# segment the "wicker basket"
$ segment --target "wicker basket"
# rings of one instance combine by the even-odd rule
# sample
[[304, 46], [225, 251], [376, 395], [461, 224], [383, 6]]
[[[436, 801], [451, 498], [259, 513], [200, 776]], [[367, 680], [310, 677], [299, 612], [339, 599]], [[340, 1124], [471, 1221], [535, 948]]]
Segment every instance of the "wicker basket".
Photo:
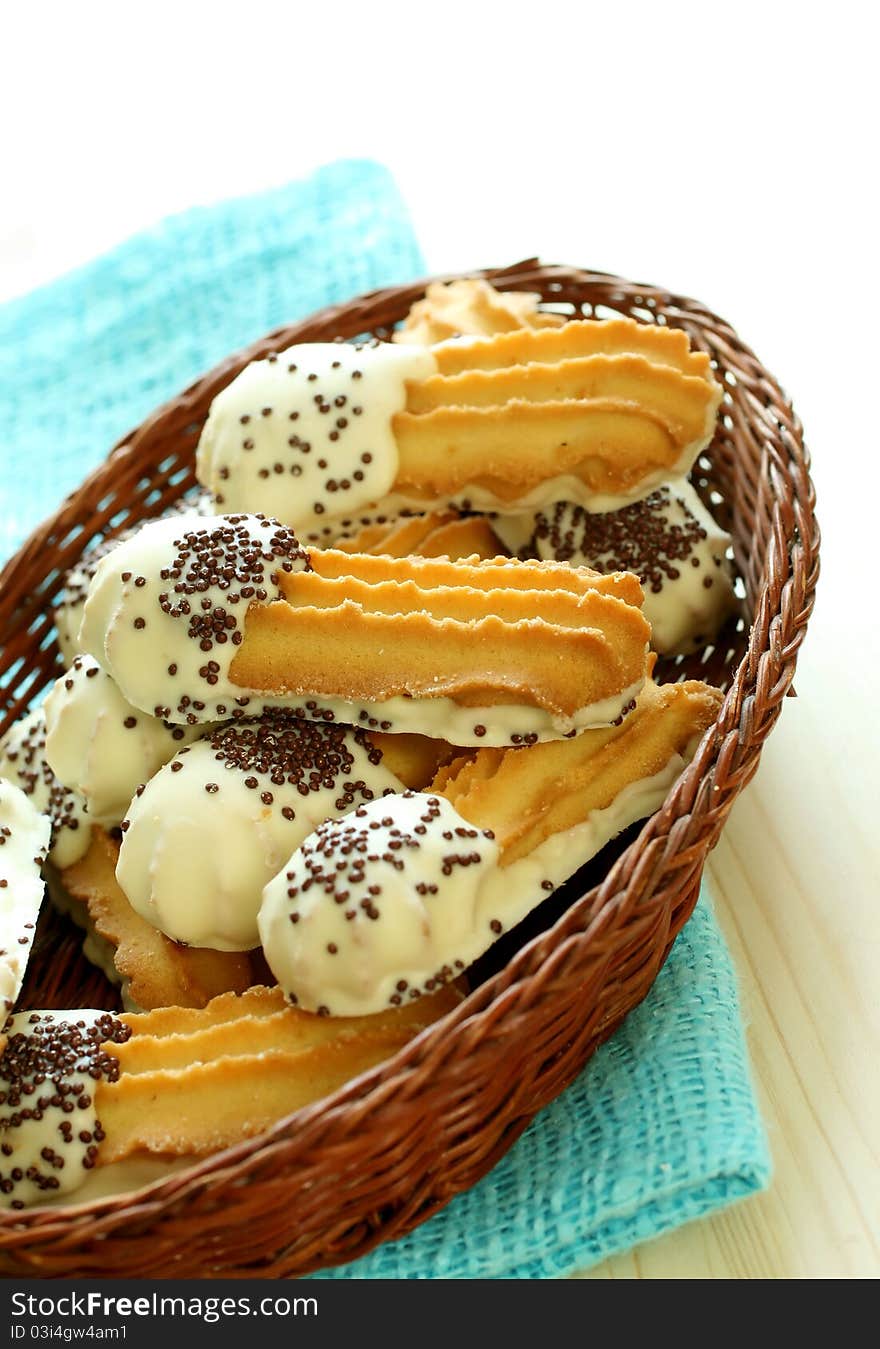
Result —
[[[815, 592], [819, 538], [802, 429], [783, 391], [726, 323], [694, 301], [611, 276], [529, 261], [508, 269], [480, 273], [502, 289], [539, 291], [548, 305], [575, 316], [621, 314], [685, 329], [694, 345], [711, 353], [726, 392], [716, 438], [694, 473], [700, 491], [733, 536], [744, 614], [708, 649], [662, 672], [666, 678], [700, 674], [728, 690], [719, 718], [659, 812], [603, 865], [575, 876], [533, 935], [483, 980], [460, 1007], [383, 1064], [314, 1106], [300, 1110], [265, 1134], [137, 1193], [76, 1206], [38, 1209], [0, 1216], [0, 1271], [48, 1275], [197, 1276], [240, 1274], [287, 1277], [348, 1260], [418, 1225], [492, 1168], [534, 1116], [573, 1080], [594, 1050], [645, 995], [696, 900], [702, 868], [736, 797], [752, 776], [791, 683]], [[137, 428], [30, 539], [3, 571], [0, 586], [0, 734], [59, 673], [51, 604], [65, 572], [95, 535], [109, 535], [160, 512], [193, 483], [194, 449], [212, 398], [247, 362], [295, 342], [388, 334], [424, 290], [424, 282], [374, 292], [278, 331], [225, 361]], [[46, 914], [20, 1006], [114, 1006], [114, 991], [82, 959], [79, 940], [58, 916]]]

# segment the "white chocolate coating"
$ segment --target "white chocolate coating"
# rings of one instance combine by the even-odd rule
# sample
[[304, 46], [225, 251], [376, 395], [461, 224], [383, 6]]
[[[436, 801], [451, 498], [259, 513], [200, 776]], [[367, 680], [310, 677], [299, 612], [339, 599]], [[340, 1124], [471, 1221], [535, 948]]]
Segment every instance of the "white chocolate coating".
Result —
[[46, 759], [45, 709], [41, 705], [12, 726], [0, 743], [0, 777], [18, 786], [30, 800], [37, 811], [49, 818], [51, 827], [51, 845], [47, 859], [59, 868], [70, 866], [86, 853], [90, 842], [91, 827], [83, 798], [63, 785], [56, 777]]
[[39, 812], [22, 790], [6, 780], [0, 780], [0, 1006], [4, 1015], [12, 1009], [21, 987], [44, 894], [44, 885], [40, 872], [49, 846], [50, 820]]
[[[71, 666], [75, 656], [81, 653], [79, 634], [87, 592], [100, 560], [137, 531], [137, 526], [124, 531], [116, 537], [102, 540], [86, 549], [79, 561], [66, 574], [64, 588], [56, 601], [55, 618], [58, 643], [64, 665]], [[186, 515], [206, 516], [213, 514], [213, 501], [209, 493], [201, 489], [185, 494], [159, 518]]]
[[398, 454], [391, 418], [406, 405], [406, 381], [423, 379], [436, 372], [436, 360], [426, 347], [371, 343], [363, 345], [340, 343], [301, 344], [249, 365], [214, 399], [197, 448], [197, 474], [223, 511], [264, 512], [301, 531], [321, 526], [324, 517], [354, 515], [390, 492], [398, 469]]
[[258, 922], [266, 959], [288, 995], [306, 1010], [345, 1015], [375, 1011], [455, 977], [465, 966], [476, 928], [480, 889], [487, 872], [495, 869], [499, 851], [490, 833], [468, 824], [444, 797], [410, 792], [359, 808], [349, 819], [326, 823], [308, 838], [265, 889]]
[[79, 634], [85, 602], [89, 585], [100, 560], [131, 535], [127, 532], [117, 538], [105, 540], [89, 549], [65, 577], [65, 587], [58, 599], [55, 610], [55, 618], [58, 644], [64, 664], [69, 667], [80, 650]]
[[68, 672], [56, 682], [45, 701], [46, 729], [46, 760], [61, 783], [82, 795], [90, 820], [109, 828], [116, 827], [125, 816], [138, 785], [145, 783], [180, 749], [205, 729], [168, 724], [132, 706], [122, 695], [115, 683], [91, 656], [76, 656]]
[[721, 529], [686, 478], [668, 479], [647, 497], [616, 512], [595, 514], [567, 499], [534, 516], [498, 517], [493, 523], [502, 540], [517, 554], [587, 566], [602, 572], [631, 571], [641, 579], [645, 594], [643, 612], [652, 626], [652, 648], [662, 654], [687, 653], [711, 639], [734, 606], [731, 570], [727, 558], [731, 537]]
[[382, 764], [382, 753], [361, 734], [342, 726], [302, 722], [277, 709], [259, 718], [225, 724], [184, 749], [137, 793], [124, 826], [116, 876], [133, 909], [174, 940], [221, 950], [247, 950], [259, 945], [257, 922], [263, 887], [293, 850], [324, 820], [338, 817], [384, 793], [401, 791], [403, 783]]
[[[84, 1204], [124, 1193], [131, 1202], [134, 1192], [153, 1184], [193, 1165], [193, 1158], [184, 1156], [172, 1158], [167, 1156], [137, 1154], [117, 1162], [108, 1163], [104, 1162], [84, 1174], [85, 1179], [77, 1187], [76, 1203]], [[53, 1193], [40, 1195], [39, 1202], [44, 1207], [60, 1206], [71, 1202], [66, 1196]]]
[[549, 838], [529, 855], [503, 868], [491, 832], [475, 829], [444, 797], [408, 792], [360, 808], [345, 820], [323, 824], [265, 887], [258, 923], [266, 960], [288, 997], [306, 1010], [346, 1016], [369, 1014], [414, 998], [457, 976], [622, 830], [657, 809], [687, 761], [676, 754], [661, 772], [625, 788], [607, 809], [593, 812], [584, 822]]
[[321, 695], [320, 700], [252, 700], [251, 705], [273, 706], [286, 703], [298, 717], [322, 722], [327, 720], [354, 725], [364, 730], [379, 730], [395, 734], [416, 733], [462, 746], [507, 746], [534, 743], [574, 736], [583, 730], [610, 725], [629, 711], [645, 681], [639, 680], [619, 693], [580, 708], [569, 718], [527, 704], [501, 703], [489, 707], [463, 706], [448, 697], [410, 698], [402, 695], [369, 703], [358, 702]]
[[103, 1134], [94, 1104], [96, 1082], [102, 1079], [113, 1081], [118, 1074], [118, 1064], [112, 1054], [100, 1048], [105, 1041], [122, 1042], [131, 1032], [110, 1013], [85, 1009], [68, 1012], [24, 1011], [8, 1019], [5, 1030], [9, 1040], [0, 1061], [0, 1149], [0, 1205], [20, 1209], [78, 1189], [93, 1168]]
[[232, 683], [228, 673], [243, 632], [245, 614], [252, 600], [264, 602], [282, 597], [276, 581], [279, 572], [306, 569], [310, 563], [290, 530], [260, 516], [229, 516], [197, 521], [174, 517], [150, 522], [100, 562], [88, 592], [80, 635], [81, 646], [111, 675], [127, 701], [163, 720], [192, 725], [250, 715], [284, 700], [253, 700], [244, 689]]
[[[668, 470], [661, 469], [642, 478], [629, 494], [597, 493], [580, 478], [569, 473], [547, 478], [519, 497], [501, 499], [481, 483], [466, 484], [453, 495], [433, 497], [430, 502], [398, 492], [391, 493], [373, 504], [372, 511], [393, 517], [402, 513], [444, 509], [450, 507], [469, 512], [485, 513], [501, 519], [549, 510], [557, 502], [566, 501], [591, 514], [615, 512], [642, 500], [668, 480]], [[701, 453], [709, 442], [709, 436], [696, 452]]]

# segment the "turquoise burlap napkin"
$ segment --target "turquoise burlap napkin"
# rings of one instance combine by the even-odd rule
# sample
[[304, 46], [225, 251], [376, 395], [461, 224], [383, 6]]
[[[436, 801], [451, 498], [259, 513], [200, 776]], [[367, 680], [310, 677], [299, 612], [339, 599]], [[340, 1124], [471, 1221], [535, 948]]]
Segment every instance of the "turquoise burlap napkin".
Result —
[[[219, 358], [277, 325], [369, 288], [419, 275], [423, 265], [401, 200], [385, 169], [369, 162], [339, 162], [282, 189], [177, 216], [62, 279], [0, 307], [0, 555], [6, 556], [133, 424]], [[576, 1083], [537, 1119], [489, 1176], [412, 1234], [320, 1278], [554, 1277], [567, 1274], [762, 1188], [770, 1176], [767, 1147], [751, 1084], [733, 970], [706, 897], [678, 939], [648, 998], [592, 1061]]]

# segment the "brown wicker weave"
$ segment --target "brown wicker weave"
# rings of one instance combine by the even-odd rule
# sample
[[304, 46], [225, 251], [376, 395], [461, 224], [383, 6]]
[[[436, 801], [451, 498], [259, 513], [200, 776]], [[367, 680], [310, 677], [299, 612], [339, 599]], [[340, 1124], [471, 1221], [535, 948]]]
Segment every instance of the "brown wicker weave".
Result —
[[[587, 870], [566, 886], [562, 917], [519, 949], [455, 1011], [388, 1061], [318, 1104], [299, 1111], [267, 1133], [132, 1196], [0, 1216], [0, 1271], [67, 1276], [295, 1275], [352, 1258], [416, 1226], [494, 1166], [536, 1113], [573, 1080], [597, 1046], [645, 995], [696, 900], [702, 868], [737, 795], [750, 779], [791, 683], [815, 592], [819, 537], [801, 427], [782, 389], [726, 323], [692, 300], [611, 276], [529, 261], [505, 270], [478, 272], [502, 289], [539, 291], [549, 305], [578, 316], [621, 313], [686, 329], [694, 345], [711, 353], [726, 391], [718, 433], [694, 476], [716, 515], [731, 529], [748, 621], [732, 624], [714, 646], [665, 671], [666, 677], [700, 674], [728, 688], [722, 710], [691, 765], [655, 815], [586, 892], [596, 872]], [[0, 577], [0, 734], [58, 673], [51, 604], [66, 570], [92, 538], [159, 513], [193, 483], [193, 451], [212, 398], [248, 361], [291, 344], [371, 333], [384, 338], [425, 288], [424, 282], [374, 292], [273, 333], [224, 362], [139, 426], [28, 541]], [[62, 919], [46, 915], [21, 1005], [94, 1006], [103, 991]]]

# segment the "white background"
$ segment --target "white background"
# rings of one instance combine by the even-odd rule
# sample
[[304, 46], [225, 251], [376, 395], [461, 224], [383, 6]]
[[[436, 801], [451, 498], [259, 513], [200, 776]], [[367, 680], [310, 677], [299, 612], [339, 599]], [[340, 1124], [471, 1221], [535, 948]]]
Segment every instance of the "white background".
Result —
[[[745, 806], [737, 808], [716, 856], [718, 888], [732, 891], [733, 853], [761, 908], [738, 954], [753, 967], [774, 1028], [763, 1030], [757, 1008], [754, 1046], [793, 1044], [791, 1097], [764, 1107], [788, 1139], [775, 1138], [781, 1193], [794, 1220], [777, 1272], [808, 1272], [823, 1232], [845, 1271], [879, 1272], [876, 1213], [860, 1196], [876, 1191], [877, 1167], [855, 1174], [860, 1139], [880, 1136], [871, 1041], [880, 1035], [877, 1001], [877, 663], [877, 283], [877, 52], [868, 4], [755, 3], [504, 3], [333, 3], [118, 4], [20, 5], [3, 19], [0, 299], [23, 292], [171, 212], [284, 182], [340, 155], [384, 160], [400, 184], [431, 271], [499, 264], [529, 255], [611, 271], [696, 296], [730, 320], [789, 391], [803, 420], [813, 454], [825, 542], [818, 605], [798, 673], [799, 699], [786, 705]], [[793, 968], [800, 999], [779, 1011], [782, 977], [765, 952], [778, 949], [781, 969], [803, 929], [791, 917], [800, 904], [814, 927]], [[792, 1136], [796, 1086], [818, 1124]], [[823, 1178], [806, 1207], [806, 1174]], [[767, 1081], [785, 1080], [784, 1058]]]

